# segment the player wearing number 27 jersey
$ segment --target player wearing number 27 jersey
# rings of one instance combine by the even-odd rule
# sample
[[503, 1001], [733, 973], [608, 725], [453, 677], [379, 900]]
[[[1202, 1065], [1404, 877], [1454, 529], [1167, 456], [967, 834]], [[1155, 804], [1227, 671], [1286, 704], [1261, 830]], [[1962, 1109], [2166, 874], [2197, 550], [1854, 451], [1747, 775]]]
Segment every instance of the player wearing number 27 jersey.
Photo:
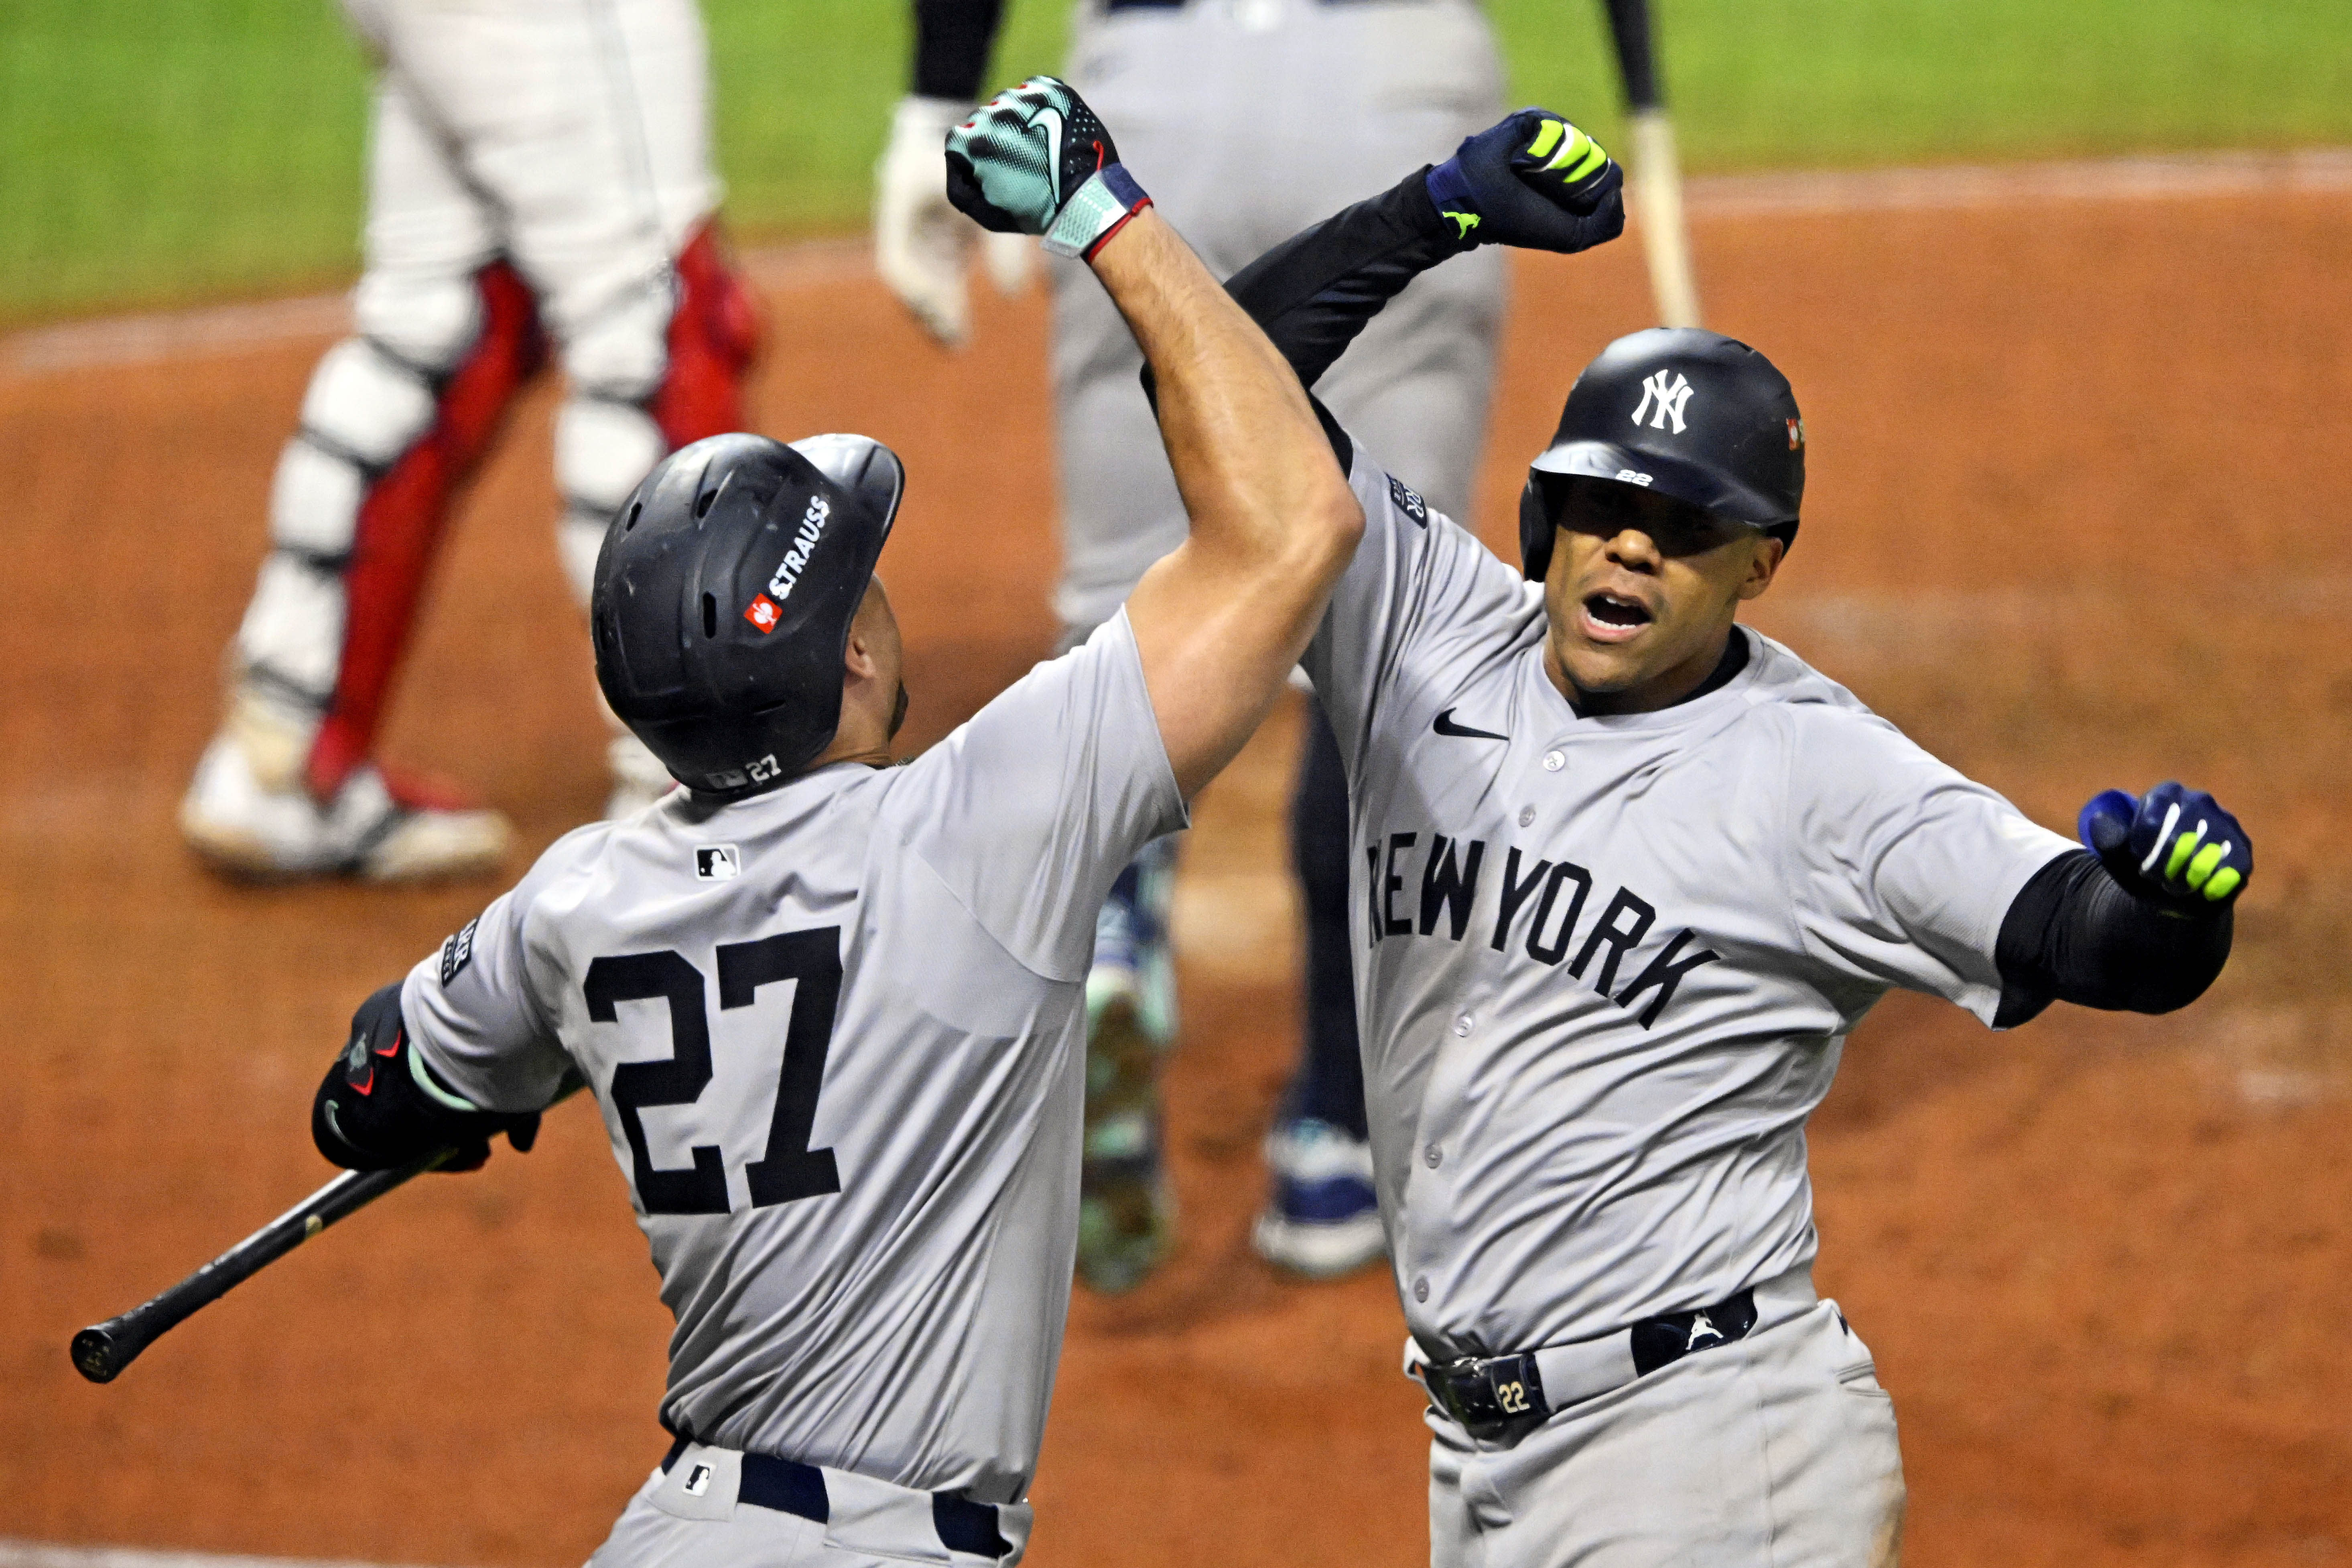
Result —
[[673, 1434], [997, 1502], [1019, 1499], [1041, 1434], [1070, 1279], [1082, 1105], [1083, 996], [1096, 906], [1136, 846], [1186, 821], [1123, 616], [1069, 657], [1041, 666], [942, 743], [901, 768], [838, 762], [739, 805], [709, 806], [684, 790], [633, 819], [583, 827], [558, 843], [446, 952], [419, 963], [404, 984], [401, 1007], [419, 1053], [449, 1088], [478, 1106], [544, 1106], [569, 1068], [608, 1089], [598, 1100], [677, 1322], [662, 1417]]

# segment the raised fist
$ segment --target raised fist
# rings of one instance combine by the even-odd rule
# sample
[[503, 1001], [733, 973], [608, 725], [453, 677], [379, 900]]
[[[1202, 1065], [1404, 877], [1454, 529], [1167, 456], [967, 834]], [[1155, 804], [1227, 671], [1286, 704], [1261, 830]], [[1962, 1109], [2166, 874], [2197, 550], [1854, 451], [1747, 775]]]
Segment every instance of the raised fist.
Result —
[[2126, 889], [2168, 911], [2181, 914], [2212, 913], [2229, 906], [2242, 890], [2252, 869], [2252, 844], [2239, 822], [2207, 794], [2168, 781], [2137, 799], [2121, 790], [2106, 790], [2084, 805], [2077, 827], [2082, 841]]
[[1624, 227], [1622, 171], [1588, 134], [1549, 110], [1526, 108], [1462, 142], [1453, 158], [1429, 171], [1426, 188], [1461, 250], [1489, 243], [1571, 254], [1615, 238]]
[[1055, 78], [1039, 76], [996, 96], [948, 134], [946, 153], [948, 196], [957, 208], [991, 231], [1041, 235], [1047, 250], [1066, 256], [1087, 256], [1149, 199], [1118, 163], [1117, 150], [1107, 129], [1074, 89]]

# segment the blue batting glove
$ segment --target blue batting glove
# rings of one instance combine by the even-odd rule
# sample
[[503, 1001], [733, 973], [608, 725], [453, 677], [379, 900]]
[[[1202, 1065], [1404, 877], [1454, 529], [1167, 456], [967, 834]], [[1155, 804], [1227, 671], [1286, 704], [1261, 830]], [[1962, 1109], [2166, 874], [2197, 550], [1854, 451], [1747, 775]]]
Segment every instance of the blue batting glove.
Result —
[[1488, 129], [1463, 141], [1453, 158], [1429, 171], [1426, 188], [1461, 250], [1489, 243], [1571, 254], [1616, 237], [1623, 228], [1622, 175], [1618, 166], [1589, 135], [1552, 111], [1533, 108], [1517, 110]]
[[2122, 886], [2144, 900], [2174, 913], [2211, 913], [2231, 904], [2253, 870], [2252, 845], [2242, 826], [2208, 794], [2168, 781], [2137, 799], [2121, 790], [2105, 790], [2084, 805], [2078, 820], [2078, 837]]

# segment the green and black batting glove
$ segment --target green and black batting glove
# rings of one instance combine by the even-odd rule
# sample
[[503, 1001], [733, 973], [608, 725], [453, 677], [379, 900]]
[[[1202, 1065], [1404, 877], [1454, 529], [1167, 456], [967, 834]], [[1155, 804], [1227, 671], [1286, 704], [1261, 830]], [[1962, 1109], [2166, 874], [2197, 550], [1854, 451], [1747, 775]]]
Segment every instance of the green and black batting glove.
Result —
[[1425, 178], [1427, 191], [1459, 250], [1487, 243], [1573, 254], [1618, 237], [1624, 225], [1622, 170], [1588, 134], [1553, 111], [1528, 107], [1463, 142], [1452, 158], [1430, 170]]
[[1087, 258], [1150, 200], [1118, 163], [1116, 148], [1107, 129], [1073, 88], [1051, 76], [1038, 76], [997, 95], [949, 133], [946, 144], [948, 197], [955, 206], [986, 229], [1043, 236], [1045, 248], [1055, 254]]
[[2214, 914], [2232, 904], [2252, 871], [2252, 845], [2242, 826], [2208, 794], [2168, 781], [2137, 799], [2121, 790], [2105, 790], [2084, 805], [2078, 820], [2078, 837], [2126, 891], [2166, 912], [2181, 915]]

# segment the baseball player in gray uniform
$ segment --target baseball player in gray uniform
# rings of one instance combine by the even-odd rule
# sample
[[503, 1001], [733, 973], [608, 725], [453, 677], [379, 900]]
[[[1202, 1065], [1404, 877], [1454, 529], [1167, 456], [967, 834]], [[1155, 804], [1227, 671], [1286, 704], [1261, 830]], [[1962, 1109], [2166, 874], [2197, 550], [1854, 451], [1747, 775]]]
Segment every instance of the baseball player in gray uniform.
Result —
[[331, 1160], [369, 1169], [501, 1132], [527, 1146], [541, 1110], [575, 1075], [593, 1092], [677, 1321], [661, 1419], [677, 1440], [594, 1559], [608, 1565], [1015, 1561], [1066, 1307], [1077, 1219], [1085, 983], [1100, 900], [1141, 844], [1183, 826], [1187, 800], [1234, 754], [1278, 694], [1360, 531], [1361, 515], [1297, 380], [1118, 165], [1109, 137], [1066, 87], [1045, 78], [994, 100], [950, 142], [969, 208], [1091, 264], [1157, 370], [1160, 426], [1192, 516], [1191, 535], [1077, 650], [1039, 667], [922, 757], [889, 765], [905, 701], [897, 623], [874, 572], [902, 491], [898, 460], [865, 437], [711, 437], [663, 459], [614, 517], [596, 563], [591, 619], [600, 685], [614, 709], [684, 787], [628, 818], [583, 827], [552, 846], [521, 882], [395, 984], [368, 998], [313, 1104], [313, 1136]]
[[[1073, 10], [1068, 79], [1119, 132], [1122, 156], [1179, 230], [1221, 279], [1318, 216], [1445, 153], [1499, 113], [1501, 70], [1485, 15], [1475, 0], [1082, 0]], [[1275, 1181], [1253, 1241], [1268, 1259], [1310, 1277], [1344, 1273], [1375, 1259], [1384, 1243], [1370, 1184], [1346, 928], [1348, 845], [1337, 832], [1346, 795], [1327, 725], [1312, 710], [1297, 782], [1293, 850], [1307, 916], [1305, 1053], [1265, 1150]], [[1117, 311], [1072, 261], [1053, 259], [1053, 368], [1063, 551], [1053, 605], [1072, 647], [1116, 609], [1145, 569], [1185, 539], [1186, 514], [1136, 376], [1142, 362]], [[1178, 1032], [1166, 924], [1175, 844], [1150, 846], [1106, 903], [1089, 993], [1091, 1067], [1081, 1273], [1096, 1289], [1122, 1289], [1139, 1282], [1173, 1245], [1172, 1210], [1162, 1171], [1157, 1073]], [[1455, 516], [1468, 505], [1481, 448], [1504, 291], [1502, 258], [1484, 251], [1411, 285], [1318, 393], [1349, 427]], [[960, 343], [968, 330], [964, 259], [972, 228], [945, 201], [940, 138], [970, 111], [1003, 10], [1002, 0], [915, 0], [914, 76], [877, 174], [876, 241], [880, 273], [938, 338]]]
[[[1303, 660], [1332, 718], [1349, 786], [1358, 991], [1377, 1184], [1416, 1373], [1430, 1396], [1432, 1563], [1443, 1566], [1889, 1563], [1898, 1553], [1904, 1490], [1893, 1411], [1864, 1342], [1809, 1279], [1816, 1246], [1802, 1134], [1853, 1026], [1891, 986], [1946, 996], [1998, 1028], [2025, 1023], [2054, 1000], [2155, 1013], [2186, 1005], [2219, 974], [2252, 856], [2245, 831], [2208, 795], [2167, 783], [2137, 797], [2108, 790], [2082, 811], [2081, 849], [1926, 752], [1788, 648], [1736, 623], [1738, 605], [1767, 592], [1798, 530], [1807, 434], [1790, 384], [1759, 352], [1710, 331], [1657, 329], [1619, 340], [1580, 374], [1523, 496], [1520, 567], [1507, 566], [1342, 435], [1334, 444], [1368, 519], [1364, 537]], [[1531, 110], [1463, 144], [1455, 158], [1292, 239], [1230, 284], [1310, 386], [1386, 296], [1468, 243], [1525, 242], [1566, 222], [1560, 206], [1530, 200], [1526, 170], [1561, 166], [1597, 191], [1614, 173], [1561, 121]]]

